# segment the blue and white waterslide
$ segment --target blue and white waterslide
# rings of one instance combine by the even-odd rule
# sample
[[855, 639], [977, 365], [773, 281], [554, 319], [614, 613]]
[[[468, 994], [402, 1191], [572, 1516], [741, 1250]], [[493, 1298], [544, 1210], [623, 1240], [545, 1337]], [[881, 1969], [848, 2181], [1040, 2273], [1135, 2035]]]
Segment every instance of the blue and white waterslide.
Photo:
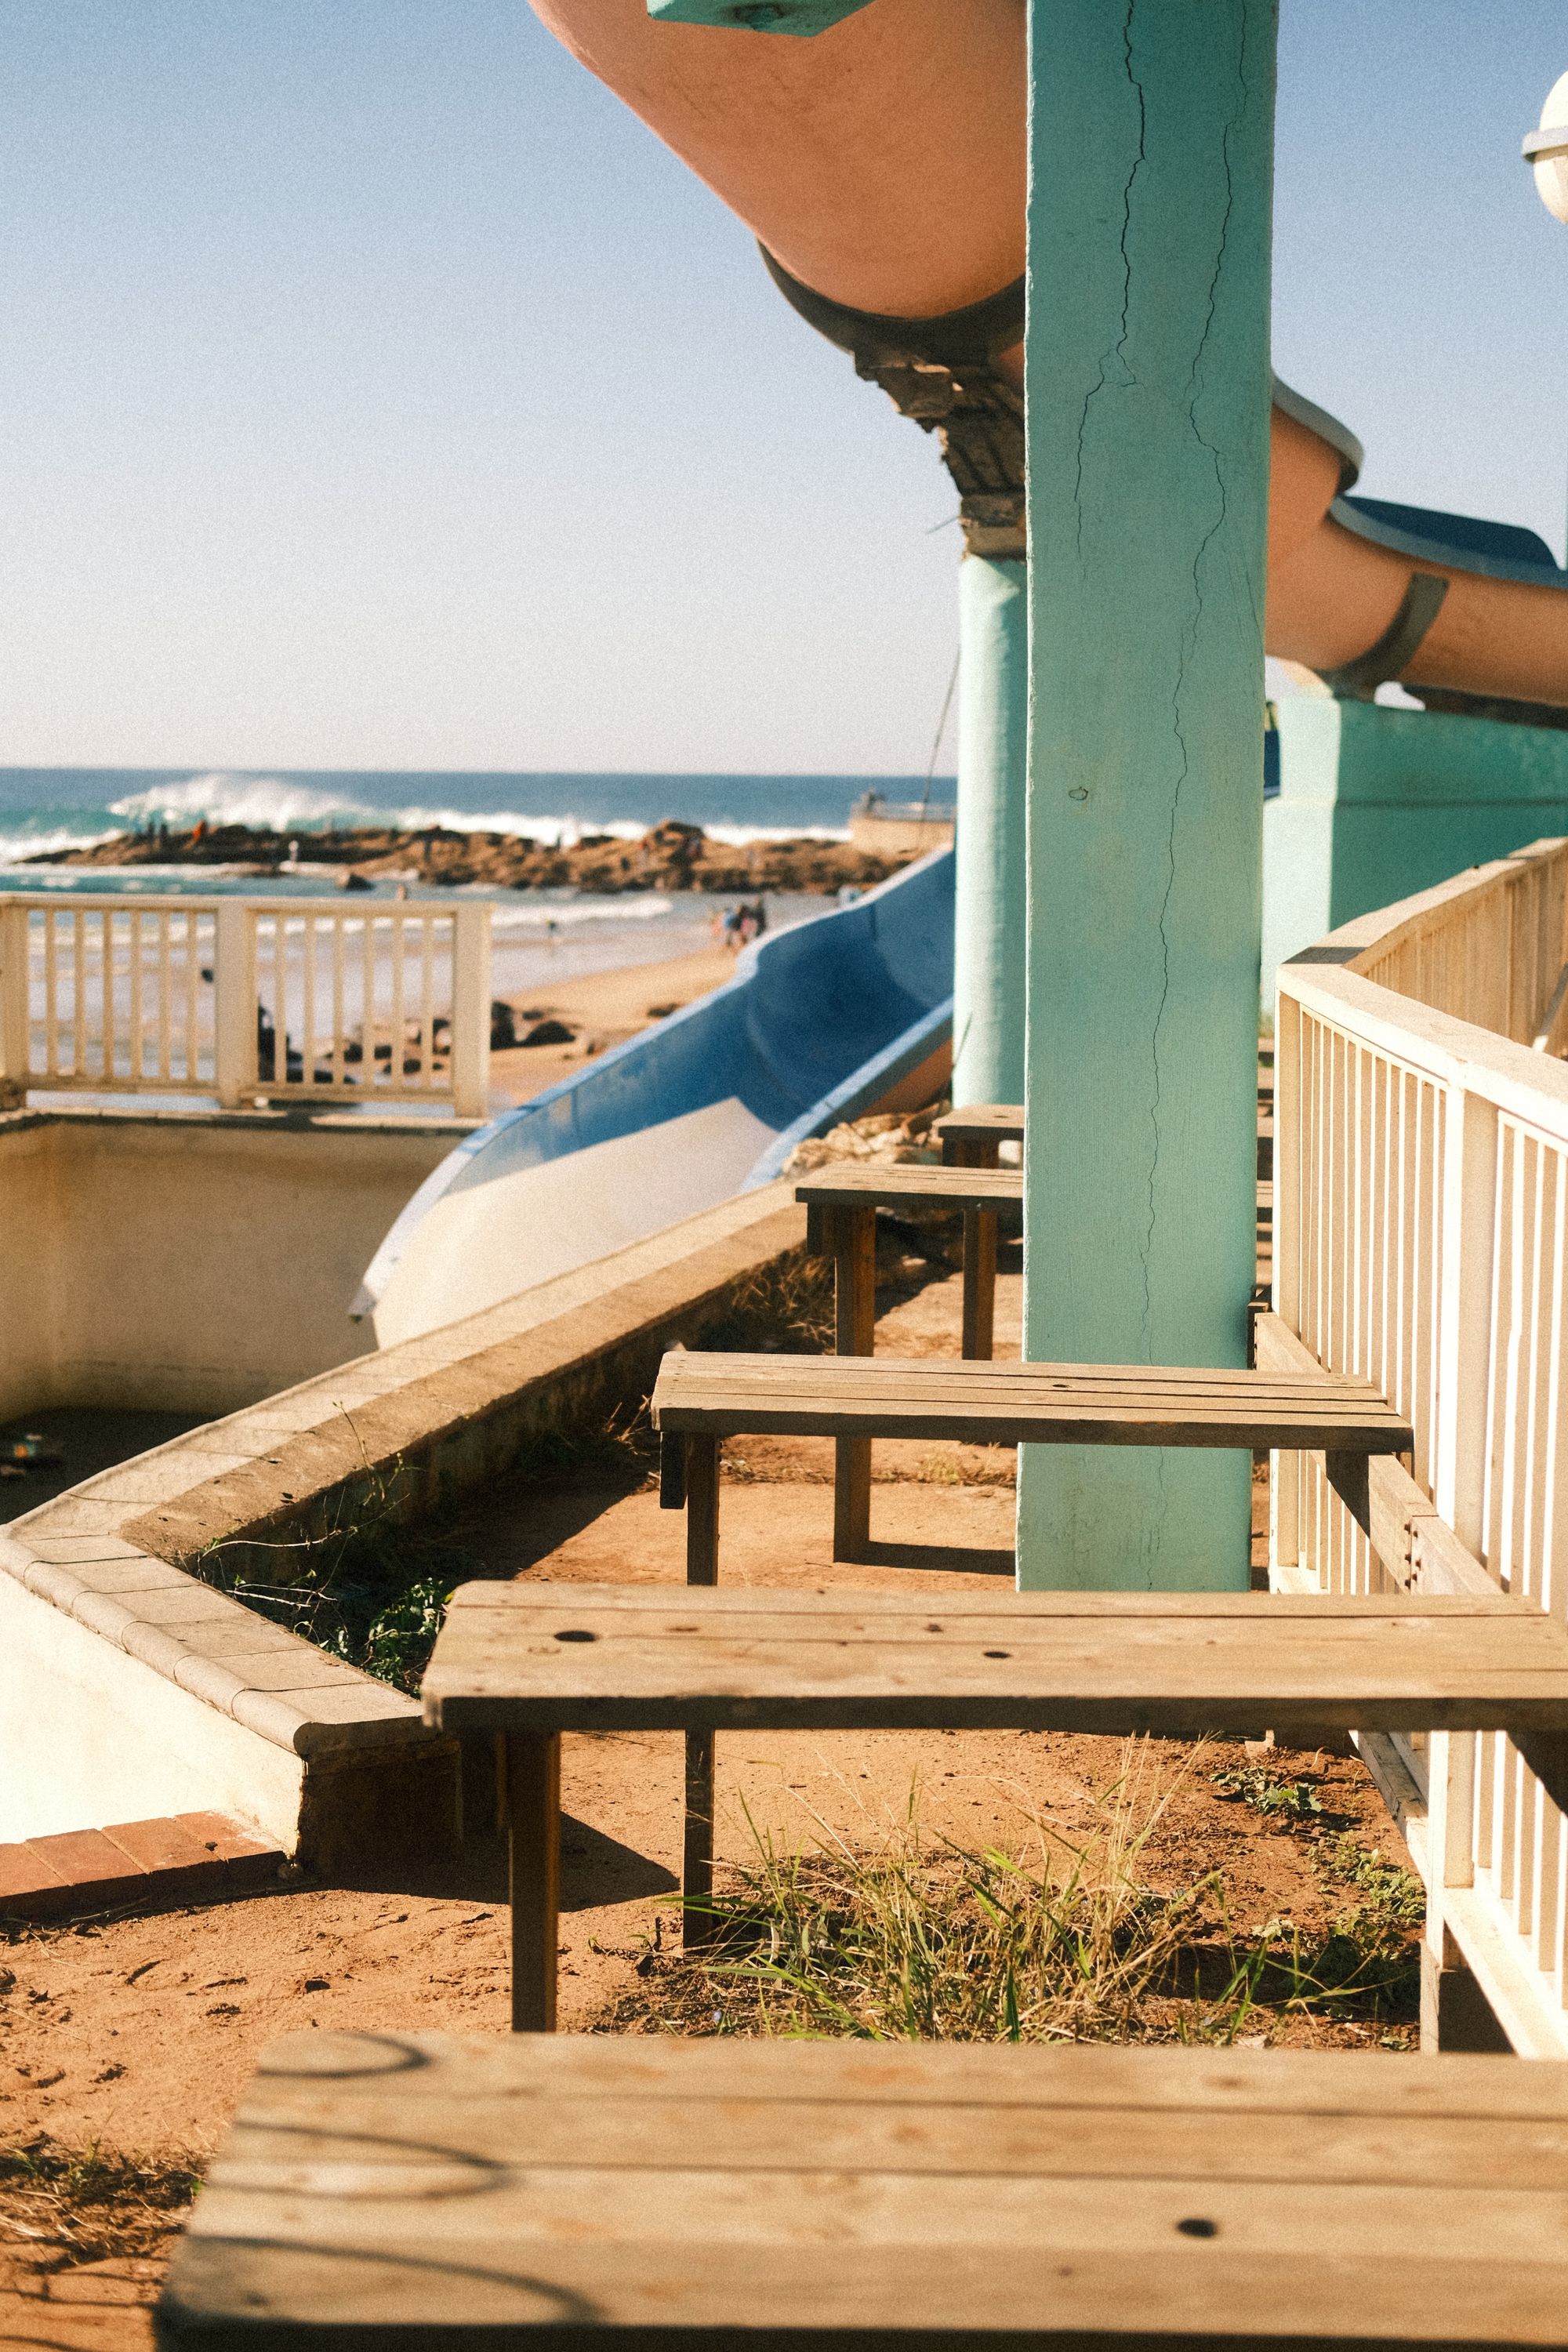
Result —
[[467, 1137], [432, 1173], [402, 1212], [373, 1260], [351, 1312], [373, 1318], [379, 1346], [396, 1343], [475, 1313], [777, 1177], [798, 1142], [895, 1098], [927, 1099], [944, 1084], [951, 1046], [953, 962], [953, 852], [932, 853], [862, 898], [756, 942], [739, 957], [733, 980]]

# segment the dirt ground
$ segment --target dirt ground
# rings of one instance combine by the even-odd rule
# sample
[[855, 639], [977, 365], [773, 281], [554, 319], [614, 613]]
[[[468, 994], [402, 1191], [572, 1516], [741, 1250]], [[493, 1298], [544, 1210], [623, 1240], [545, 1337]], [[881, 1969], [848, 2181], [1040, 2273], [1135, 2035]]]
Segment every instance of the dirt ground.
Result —
[[493, 1050], [490, 1059], [490, 1090], [497, 1106], [525, 1101], [570, 1075], [588, 1058], [630, 1038], [651, 1023], [725, 982], [732, 974], [735, 959], [726, 948], [717, 947], [692, 955], [552, 982], [546, 992], [517, 997], [513, 1007], [520, 1017], [557, 1019], [575, 1033], [572, 1044]]
[[[157, 2178], [201, 2168], [266, 2039], [300, 2027], [505, 2029], [504, 1861], [497, 1841], [434, 1873], [365, 1870], [354, 1885], [291, 1882], [238, 1903], [14, 1931], [0, 1949], [0, 2342], [127, 2352], [150, 2343], [147, 2316], [171, 2215], [132, 2194], [81, 2205], [36, 2178], [39, 2165], [93, 2147], [135, 2158]], [[720, 1742], [720, 1858], [743, 1864], [758, 1828], [807, 1846], [826, 1832], [868, 1850], [888, 1839], [918, 1785], [924, 1832], [971, 1850], [1084, 1836], [1124, 1763], [1121, 1742], [1084, 1737], [937, 1733], [727, 1738]], [[918, 1592], [994, 1589], [1012, 1572], [1013, 1456], [988, 1448], [879, 1444], [874, 1456], [873, 1563], [848, 1570], [831, 1563], [831, 1451], [824, 1442], [745, 1440], [731, 1451], [721, 1496], [721, 1572], [728, 1581], [790, 1586], [826, 1580]], [[661, 1734], [566, 1740], [560, 2022], [573, 2029], [658, 2028], [650, 1950], [679, 1941], [679, 1739]], [[1273, 1761], [1303, 1792], [1303, 1814], [1266, 1814], [1215, 1785], [1215, 1774], [1256, 1772], [1259, 1759], [1236, 1740], [1193, 1750], [1160, 1742], [1158, 1769], [1178, 1786], [1142, 1864], [1151, 1885], [1171, 1891], [1216, 1871], [1227, 1927], [1240, 1937], [1287, 1920], [1310, 1938], [1327, 1933], [1346, 1892], [1323, 1867], [1324, 1838], [1403, 1862], [1397, 1837], [1363, 1767], [1351, 1758], [1296, 1753]], [[628, 1450], [625, 1463], [503, 1486], [450, 1529], [483, 1574], [679, 1582], [683, 1572], [681, 1516], [661, 1513], [642, 1465]], [[879, 1351], [955, 1351], [959, 1285], [909, 1262], [880, 1300]], [[1410, 2018], [1263, 2014], [1248, 2039], [1410, 2047]], [[1017, 1245], [1002, 1247], [997, 1354], [1017, 1354], [1021, 1283]]]

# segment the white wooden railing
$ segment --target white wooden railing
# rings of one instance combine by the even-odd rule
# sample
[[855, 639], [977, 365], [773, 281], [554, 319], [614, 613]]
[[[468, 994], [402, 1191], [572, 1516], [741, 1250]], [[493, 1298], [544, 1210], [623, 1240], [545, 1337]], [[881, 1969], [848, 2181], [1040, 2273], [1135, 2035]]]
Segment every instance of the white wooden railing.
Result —
[[222, 1106], [326, 1100], [424, 1103], [465, 1116], [484, 1116], [489, 1081], [490, 908], [484, 900], [386, 902], [358, 896], [341, 904], [300, 898], [10, 893], [0, 895], [0, 1074], [26, 1090], [216, 1096]]
[[[1498, 1585], [1568, 1612], [1568, 1069], [1555, 1053], [1568, 1029], [1568, 842], [1548, 841], [1346, 927], [1281, 968], [1279, 980], [1274, 1252], [1276, 1311], [1326, 1367], [1367, 1375], [1412, 1419], [1415, 1477]], [[1363, 1751], [1403, 1822], [1428, 1888], [1428, 1944], [1469, 1966], [1517, 2050], [1533, 2055], [1568, 2055], [1568, 1839], [1563, 1813], [1505, 1737], [1434, 1734], [1427, 1739], [1363, 1738]], [[1270, 1575], [1287, 1590], [1378, 1590], [1392, 1577], [1326, 1483], [1321, 1456], [1278, 1455], [1274, 1464]]]

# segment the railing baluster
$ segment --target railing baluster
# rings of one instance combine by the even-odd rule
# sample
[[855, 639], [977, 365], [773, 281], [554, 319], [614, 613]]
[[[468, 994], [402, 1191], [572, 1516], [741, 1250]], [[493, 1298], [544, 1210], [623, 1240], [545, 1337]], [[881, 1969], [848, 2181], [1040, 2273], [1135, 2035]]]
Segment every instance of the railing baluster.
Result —
[[318, 946], [314, 910], [306, 912], [302, 921], [303, 940], [302, 994], [303, 999], [301, 1084], [308, 1087], [314, 1086], [317, 1051], [316, 1035], [316, 961]]
[[51, 1080], [59, 1075], [57, 920], [60, 910], [53, 906], [45, 908], [44, 940], [45, 1033], [45, 1072]]
[[171, 990], [172, 984], [172, 918], [168, 912], [160, 910], [153, 917], [157, 945], [157, 1005], [158, 1076], [167, 1085], [172, 1074], [171, 1050], [172, 1037]]
[[199, 983], [201, 919], [195, 909], [187, 909], [184, 916], [184, 931], [185, 968], [184, 1016], [184, 1081], [193, 1087], [199, 1082]]
[[392, 922], [392, 945], [393, 949], [391, 1034], [392, 1041], [391, 1086], [395, 1091], [402, 1091], [404, 1085], [404, 1063], [406, 1056], [405, 994], [406, 945], [406, 918], [400, 912], [394, 916]]
[[421, 959], [420, 1064], [419, 1084], [423, 1091], [430, 1092], [435, 1087], [434, 1038], [433, 1034], [435, 1013], [433, 954], [436, 917], [427, 909], [421, 918], [420, 929]]
[[363, 946], [363, 1063], [366, 1087], [374, 1088], [377, 1082], [375, 1056], [376, 1031], [374, 1013], [375, 994], [375, 974], [374, 915], [372, 906], [365, 908]]
[[331, 920], [331, 1069], [334, 1085], [343, 1087], [347, 1074], [344, 1052], [344, 950], [345, 923], [341, 914], [334, 914]]
[[86, 912], [79, 907], [72, 909], [72, 1076], [79, 1082], [86, 1073]]

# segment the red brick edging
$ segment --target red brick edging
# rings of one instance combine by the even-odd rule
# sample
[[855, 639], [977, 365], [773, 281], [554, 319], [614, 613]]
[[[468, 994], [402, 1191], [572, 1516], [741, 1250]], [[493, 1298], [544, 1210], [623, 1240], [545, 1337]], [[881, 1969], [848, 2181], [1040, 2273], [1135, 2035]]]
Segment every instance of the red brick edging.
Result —
[[0, 1916], [37, 1920], [76, 1915], [150, 1897], [174, 1902], [206, 1895], [236, 1893], [274, 1880], [285, 1857], [280, 1850], [264, 1843], [226, 1815], [200, 1812], [45, 1836], [18, 1843], [0, 1844]]

